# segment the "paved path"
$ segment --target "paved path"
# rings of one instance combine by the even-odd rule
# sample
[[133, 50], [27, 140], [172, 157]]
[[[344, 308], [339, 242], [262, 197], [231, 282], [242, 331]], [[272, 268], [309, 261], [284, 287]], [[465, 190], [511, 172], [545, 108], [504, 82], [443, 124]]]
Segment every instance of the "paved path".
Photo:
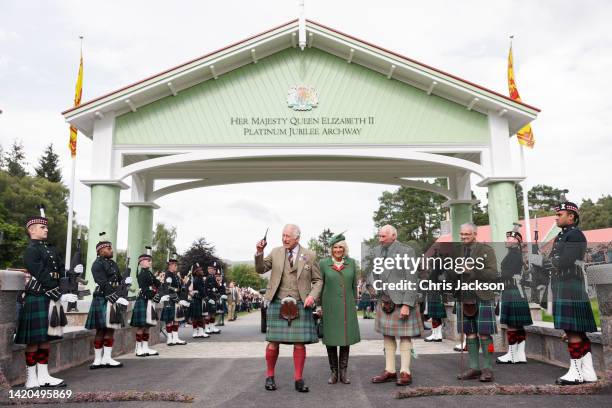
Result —
[[[447, 396], [397, 400], [393, 398], [399, 388], [394, 383], [372, 384], [369, 379], [383, 368], [384, 362], [381, 340], [374, 332], [372, 320], [359, 320], [364, 340], [352, 348], [349, 370], [352, 384], [327, 385], [329, 369], [323, 346], [319, 344], [309, 345], [304, 377], [312, 391], [306, 395], [293, 390], [291, 346], [281, 346], [281, 356], [278, 361], [276, 377], [279, 388], [276, 392], [265, 391], [263, 387], [265, 365], [263, 355], [265, 344], [264, 335], [259, 332], [259, 314], [255, 313], [226, 324], [222, 334], [206, 339], [191, 340], [190, 326], [181, 330], [181, 336], [191, 343], [186, 346], [167, 347], [164, 343], [154, 347], [161, 352], [159, 357], [135, 358], [131, 354], [117, 358], [125, 363], [124, 368], [90, 371], [86, 364], [59, 373], [73, 391], [173, 390], [194, 395], [196, 399], [192, 405], [173, 403], [127, 403], [77, 404], [68, 406], [99, 407], [181, 407], [186, 406], [236, 408], [263, 407], [296, 407], [301, 408], [356, 407], [465, 407], [470, 406], [491, 408], [512, 406], [545, 408], [584, 407], [595, 408], [612, 406], [612, 389], [602, 394], [582, 396]], [[413, 361], [414, 386], [459, 385], [455, 377], [458, 368], [459, 354], [451, 351], [453, 343], [448, 342], [428, 344], [417, 338], [414, 343], [419, 357]], [[494, 367], [496, 381], [501, 384], [548, 384], [564, 373], [564, 369], [531, 360], [527, 365]], [[465, 385], [481, 385], [471, 381]]]

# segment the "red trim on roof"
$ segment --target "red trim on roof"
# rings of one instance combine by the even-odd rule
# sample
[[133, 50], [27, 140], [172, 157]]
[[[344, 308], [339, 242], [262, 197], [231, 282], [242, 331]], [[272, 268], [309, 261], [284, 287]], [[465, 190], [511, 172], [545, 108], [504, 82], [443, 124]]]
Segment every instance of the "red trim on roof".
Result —
[[299, 19], [295, 19], [288, 22], [247, 38], [211, 52], [204, 55], [188, 61], [161, 72], [153, 75], [141, 80], [108, 93], [85, 102], [76, 107], [73, 107], [62, 112], [63, 115], [77, 109], [124, 90], [154, 78], [165, 74], [169, 72], [210, 56], [251, 40], [255, 38], [289, 25], [295, 23]]
[[[306, 21], [315, 25], [359, 42], [398, 57], [415, 64], [422, 66], [475, 87], [503, 98], [507, 100], [540, 112], [540, 109], [526, 103], [513, 100], [509, 97], [499, 93], [436, 68], [407, 57], [396, 52], [389, 50], [340, 31], [319, 23], [315, 21], [307, 19]], [[295, 19], [288, 22], [247, 38], [211, 52], [166, 70], [103, 95], [85, 102], [76, 107], [73, 107], [62, 112], [63, 115], [119, 92], [157, 77], [197, 61], [208, 57], [263, 35], [294, 23], [299, 20]]]
[[540, 112], [540, 109], [531, 105], [511, 99], [510, 97], [489, 89], [485, 87], [446, 72], [431, 66], [412, 59], [393, 51], [384, 48], [358, 38], [340, 31], [308, 19], [306, 21], [336, 33], [347, 37], [377, 49], [422, 66], [437, 72], [473, 86], [501, 97], [507, 100]]

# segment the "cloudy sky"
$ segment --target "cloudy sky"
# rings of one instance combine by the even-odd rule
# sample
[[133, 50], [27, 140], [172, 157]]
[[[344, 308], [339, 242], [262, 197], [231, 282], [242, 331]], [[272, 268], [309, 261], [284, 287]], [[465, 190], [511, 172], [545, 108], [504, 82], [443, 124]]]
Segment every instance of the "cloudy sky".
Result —
[[[527, 154], [528, 187], [543, 183], [570, 189], [569, 199], [576, 201], [612, 193], [610, 175], [612, 112], [612, 31], [608, 28], [612, 17], [612, 4], [607, 1], [432, 1], [428, 2], [340, 0], [306, 0], [306, 17], [506, 94], [506, 70], [508, 35], [514, 34], [514, 53], [517, 82], [523, 100], [543, 110], [534, 125], [536, 148]], [[35, 164], [45, 145], [51, 142], [60, 152], [65, 180], [69, 173], [68, 129], [60, 112], [71, 105], [77, 70], [80, 34], [85, 35], [84, 56], [85, 62], [84, 101], [298, 17], [297, 0], [227, 1], [16, 1], [0, 0], [0, 131], [0, 143], [6, 149], [16, 137], [24, 143], [30, 167]], [[299, 182], [300, 198], [287, 200], [284, 193], [289, 184], [280, 182], [213, 187], [179, 193], [159, 199], [155, 220], [178, 227], [178, 250], [183, 250], [200, 235], [214, 243], [221, 257], [236, 260], [249, 259], [266, 226], [271, 228], [270, 245], [280, 242], [280, 228], [286, 221], [301, 224], [304, 239], [317, 235], [325, 226], [337, 231], [348, 229], [349, 245], [357, 250], [361, 239], [375, 232], [371, 218], [377, 206], [377, 198], [388, 186], [341, 183]], [[87, 179], [91, 168], [91, 140], [80, 136], [78, 145], [77, 178]], [[79, 184], [76, 191], [77, 220], [88, 223], [89, 190]], [[121, 207], [118, 247], [125, 247], [127, 235], [127, 208]], [[335, 206], [328, 197], [340, 194], [352, 205]], [[477, 196], [485, 201], [484, 190], [476, 187]], [[129, 192], [123, 192], [122, 201], [129, 201]]]

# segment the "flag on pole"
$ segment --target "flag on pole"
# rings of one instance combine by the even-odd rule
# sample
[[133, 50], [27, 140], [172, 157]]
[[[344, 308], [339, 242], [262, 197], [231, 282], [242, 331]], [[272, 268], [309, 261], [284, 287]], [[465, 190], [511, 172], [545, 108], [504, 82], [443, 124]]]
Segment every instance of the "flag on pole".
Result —
[[[521, 100], [516, 84], [514, 74], [513, 66], [512, 45], [510, 47], [508, 58], [508, 80], [509, 92], [511, 99], [515, 100], [520, 102]], [[535, 139], [532, 130], [531, 125], [527, 124], [517, 132], [517, 139], [520, 144], [529, 148], [533, 148], [535, 143]]]
[[[82, 47], [81, 50], [80, 62], [75, 90], [74, 105], [76, 107], [80, 105], [81, 101], [82, 92], [83, 72], [83, 64]], [[71, 157], [75, 158], [76, 154], [77, 142], [77, 128], [73, 126], [70, 126], [70, 132], [69, 147], [71, 151]]]

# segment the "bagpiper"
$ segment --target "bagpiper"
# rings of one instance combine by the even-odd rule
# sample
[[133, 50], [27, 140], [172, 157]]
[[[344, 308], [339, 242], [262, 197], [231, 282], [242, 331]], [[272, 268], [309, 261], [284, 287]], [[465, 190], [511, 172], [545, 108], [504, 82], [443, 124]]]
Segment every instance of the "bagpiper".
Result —
[[216, 266], [216, 262], [209, 262], [207, 265], [207, 274], [205, 278], [205, 288], [207, 300], [207, 309], [205, 313], [205, 332], [208, 334], [220, 334], [221, 330], [216, 327], [215, 323], [217, 311], [217, 305], [220, 299], [219, 288], [215, 276], [217, 270]]
[[192, 266], [190, 292], [191, 296], [190, 307], [190, 313], [193, 330], [192, 338], [208, 338], [209, 334], [204, 331], [204, 310], [207, 310], [207, 304], [205, 299], [206, 291], [204, 279], [204, 271], [201, 265], [197, 262]]
[[508, 347], [507, 353], [497, 358], [495, 363], [502, 364], [509, 364], [526, 363], [525, 345], [526, 335], [524, 327], [533, 324], [528, 302], [523, 293], [520, 284], [523, 268], [522, 242], [523, 238], [519, 230], [521, 224], [515, 224], [514, 230], [506, 232], [506, 247], [508, 251], [501, 263], [501, 280], [504, 286], [501, 297], [500, 324], [506, 324]]
[[[61, 379], [50, 376], [48, 370], [48, 364], [50, 345], [50, 341], [61, 338], [63, 333], [63, 327], [67, 325], [67, 320], [60, 302], [77, 302], [77, 295], [71, 294], [62, 294], [60, 290], [60, 275], [64, 267], [62, 258], [54, 247], [47, 244], [48, 226], [48, 220], [45, 215], [44, 207], [40, 205], [40, 216], [29, 217], [26, 222], [25, 227], [30, 240], [24, 256], [24, 264], [31, 277], [25, 288], [25, 294], [24, 303], [19, 318], [14, 343], [25, 345], [26, 377], [25, 387], [29, 389], [39, 387], [65, 387], [66, 383]], [[83, 265], [77, 265], [74, 271], [82, 273]]]
[[165, 322], [167, 335], [167, 345], [170, 346], [188, 344], [177, 336], [180, 322], [185, 320], [185, 308], [190, 305], [186, 300], [178, 298], [181, 292], [183, 287], [181, 278], [178, 272], [178, 258], [175, 253], [173, 256], [167, 260], [168, 270], [165, 272], [163, 284], [169, 293], [161, 296], [161, 302], [163, 302], [163, 307], [161, 316], [161, 320]]
[[566, 201], [562, 201], [555, 207], [556, 215], [556, 225], [562, 229], [555, 239], [550, 257], [552, 265], [551, 279], [552, 283], [554, 328], [565, 330], [568, 342], [568, 349], [570, 356], [570, 364], [568, 372], [556, 380], [559, 385], [571, 385], [598, 381], [593, 365], [591, 351], [591, 342], [585, 333], [598, 331], [589, 299], [585, 287], [584, 275], [581, 266], [583, 262], [587, 244], [586, 237], [578, 227], [579, 221], [579, 209], [576, 204]]
[[124, 281], [117, 264], [113, 259], [113, 250], [111, 242], [103, 239], [105, 232], [100, 233], [101, 240], [96, 245], [97, 258], [93, 263], [91, 269], [92, 276], [97, 286], [94, 291], [92, 300], [85, 325], [86, 330], [96, 329], [94, 340], [94, 360], [89, 369], [106, 368], [121, 368], [124, 364], [112, 359], [112, 350], [114, 342], [114, 331], [124, 326], [123, 317], [129, 302], [126, 298], [126, 293], [120, 294], [122, 284], [131, 285], [131, 277], [126, 277]]
[[149, 331], [151, 327], [157, 326], [158, 320], [156, 305], [160, 302], [161, 298], [159, 291], [161, 283], [154, 275], [151, 270], [152, 258], [151, 247], [146, 247], [146, 253], [140, 255], [138, 259], [138, 268], [137, 279], [139, 287], [139, 293], [133, 309], [130, 325], [136, 328], [136, 356], [141, 357], [153, 356], [160, 354], [156, 350], [149, 348]]

